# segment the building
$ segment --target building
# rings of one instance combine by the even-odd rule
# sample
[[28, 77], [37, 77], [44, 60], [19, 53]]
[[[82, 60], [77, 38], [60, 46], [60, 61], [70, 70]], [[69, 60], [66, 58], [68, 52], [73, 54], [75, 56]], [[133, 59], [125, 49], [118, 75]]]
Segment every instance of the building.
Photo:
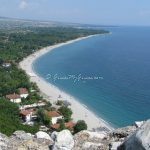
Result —
[[68, 129], [73, 130], [75, 125], [77, 125], [73, 122], [72, 121], [65, 123], [65, 127]]
[[14, 94], [5, 95], [7, 96], [5, 97], [11, 101], [11, 102], [16, 103], [21, 103], [21, 99], [20, 95], [14, 93]]
[[19, 88], [19, 93], [21, 98], [27, 98], [29, 95], [29, 93], [27, 89], [25, 88]]
[[29, 109], [33, 108], [37, 108], [38, 106], [38, 108], [48, 105], [46, 103], [41, 101], [42, 102], [38, 101], [40, 102], [28, 105], [25, 105], [19, 106], [20, 111], [21, 110], [28, 109], [31, 108]]
[[11, 63], [4, 63], [1, 65], [5, 68], [7, 68], [11, 67]]
[[[75, 123], [71, 121], [66, 123], [65, 124], [65, 128], [69, 129], [69, 130], [73, 131], [75, 124]], [[60, 128], [60, 124], [58, 123], [56, 124], [51, 125], [51, 129], [56, 130], [58, 130]]]
[[36, 113], [37, 112], [33, 109], [28, 109], [26, 110], [22, 110], [20, 113], [21, 116], [23, 121], [26, 122], [30, 122], [37, 118]]
[[47, 112], [47, 114], [51, 119], [52, 124], [55, 124], [59, 121], [57, 120], [63, 119], [63, 117], [59, 112], [55, 111], [51, 111]]

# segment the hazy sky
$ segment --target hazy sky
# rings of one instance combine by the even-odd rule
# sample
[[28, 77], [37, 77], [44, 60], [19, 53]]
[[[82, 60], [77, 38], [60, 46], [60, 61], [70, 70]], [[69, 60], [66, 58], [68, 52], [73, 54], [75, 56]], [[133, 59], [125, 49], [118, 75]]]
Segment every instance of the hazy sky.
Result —
[[18, 18], [35, 19], [44, 20], [61, 21], [65, 22], [86, 23], [94, 24], [117, 25], [150, 25], [150, 0], [0, 0], [0, 16], [2, 16]]

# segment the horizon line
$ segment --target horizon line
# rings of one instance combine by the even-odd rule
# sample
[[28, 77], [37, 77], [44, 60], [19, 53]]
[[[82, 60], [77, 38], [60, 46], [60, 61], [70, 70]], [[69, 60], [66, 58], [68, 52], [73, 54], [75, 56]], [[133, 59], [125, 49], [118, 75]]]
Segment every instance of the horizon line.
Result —
[[14, 19], [18, 20], [29, 21], [46, 22], [50, 22], [61, 23], [65, 24], [80, 25], [86, 25], [98, 27], [150, 27], [150, 25], [140, 25], [126, 24], [117, 24], [119, 25], [115, 24], [105, 24], [91, 23], [84, 23], [74, 22], [62, 21], [52, 20], [46, 19], [48, 20], [44, 19], [38, 19], [24, 18], [13, 17], [5, 16], [0, 16], [0, 18], [8, 19], [12, 19], [16, 20]]

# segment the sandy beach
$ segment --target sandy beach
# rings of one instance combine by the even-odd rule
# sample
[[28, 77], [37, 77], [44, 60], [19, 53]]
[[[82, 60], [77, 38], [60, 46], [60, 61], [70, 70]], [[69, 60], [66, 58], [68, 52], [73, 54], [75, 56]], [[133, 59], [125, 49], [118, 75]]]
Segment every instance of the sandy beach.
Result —
[[70, 95], [62, 91], [53, 85], [47, 82], [47, 81], [40, 77], [36, 73], [33, 68], [33, 64], [35, 60], [48, 52], [49, 52], [55, 49], [64, 45], [68, 44], [81, 40], [92, 37], [97, 35], [90, 35], [92, 36], [83, 37], [73, 40], [64, 43], [56, 44], [58, 45], [49, 46], [37, 51], [33, 54], [32, 54], [23, 60], [19, 65], [29, 76], [30, 77], [30, 81], [35, 82], [39, 88], [42, 94], [43, 95], [52, 103], [54, 104], [57, 100], [59, 95], [63, 96], [62, 97], [62, 99], [69, 101], [71, 104], [71, 106], [70, 106], [73, 112], [73, 116], [72, 117], [74, 121], [81, 120], [85, 120], [88, 126], [88, 130], [96, 130], [100, 129], [105, 130], [112, 130], [113, 128], [106, 122], [102, 119], [98, 117], [83, 104], [82, 104], [76, 99]]

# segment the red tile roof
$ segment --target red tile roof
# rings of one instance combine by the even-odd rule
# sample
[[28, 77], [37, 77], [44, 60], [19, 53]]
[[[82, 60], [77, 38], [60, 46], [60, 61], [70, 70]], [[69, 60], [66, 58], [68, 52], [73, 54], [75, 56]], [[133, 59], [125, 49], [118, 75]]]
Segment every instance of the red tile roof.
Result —
[[58, 124], [55, 124], [51, 125], [51, 128], [55, 129], [59, 129], [60, 125], [61, 124], [56, 123]]
[[50, 117], [58, 117], [62, 115], [58, 112], [56, 111], [50, 111], [46, 113], [48, 114], [47, 115]]
[[23, 110], [19, 113], [24, 116], [25, 116], [32, 113], [35, 113], [35, 110], [33, 109], [29, 109], [27, 110]]
[[9, 99], [16, 99], [20, 98], [20, 95], [13, 93], [15, 94], [12, 94], [6, 95], [6, 98]]
[[[74, 124], [71, 120], [70, 122], [65, 123], [65, 127], [72, 130], [75, 125], [75, 122]], [[57, 124], [51, 125], [51, 128], [56, 129], [56, 130], [59, 129], [60, 125], [58, 122]]]
[[28, 94], [28, 90], [25, 88], [19, 88], [19, 93], [22, 94]]
[[65, 127], [71, 129], [72, 129], [75, 125], [76, 124], [71, 121], [67, 123], [65, 123]]

